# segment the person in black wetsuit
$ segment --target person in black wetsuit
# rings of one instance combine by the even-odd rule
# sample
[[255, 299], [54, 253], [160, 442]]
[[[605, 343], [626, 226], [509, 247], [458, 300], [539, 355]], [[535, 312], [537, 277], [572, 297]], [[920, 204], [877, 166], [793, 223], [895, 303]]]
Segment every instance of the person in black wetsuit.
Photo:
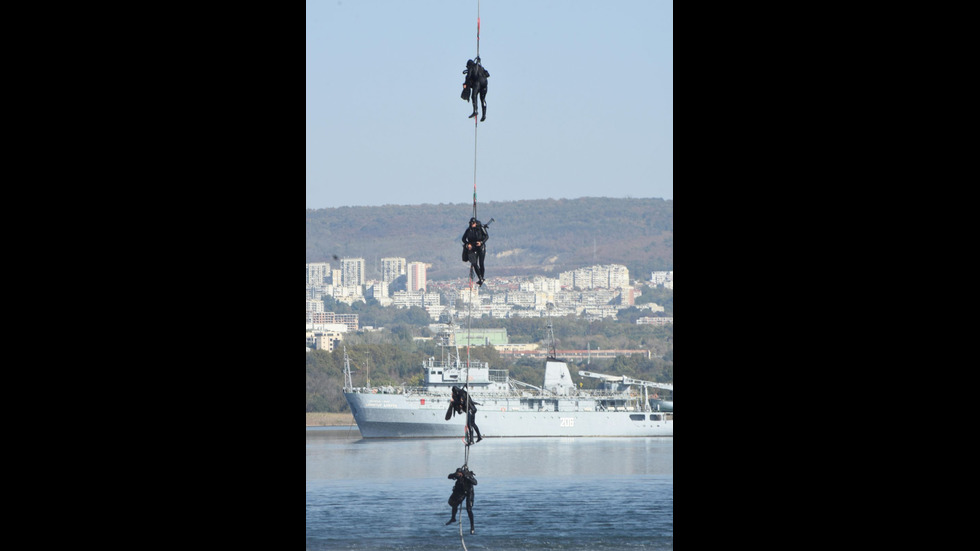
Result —
[[447, 421], [456, 413], [463, 414], [465, 410], [467, 417], [467, 425], [470, 429], [467, 433], [467, 445], [474, 443], [473, 438], [474, 431], [477, 436], [476, 442], [482, 441], [482, 436], [478, 427], [475, 422], [475, 415], [477, 411], [476, 405], [481, 405], [470, 398], [467, 402], [468, 394], [466, 390], [455, 386], [451, 388], [452, 398], [445, 417]]
[[484, 264], [486, 252], [486, 242], [489, 237], [486, 226], [474, 217], [470, 219], [469, 226], [465, 231], [462, 237], [463, 249], [462, 260], [465, 262], [470, 262], [478, 279], [478, 286], [483, 286], [485, 270]]
[[456, 521], [456, 515], [457, 509], [465, 498], [466, 502], [466, 509], [470, 522], [470, 533], [475, 535], [474, 520], [472, 509], [475, 497], [474, 486], [478, 484], [474, 473], [464, 466], [464, 467], [457, 468], [455, 472], [448, 475], [448, 479], [455, 479], [455, 484], [448, 502], [452, 509], [452, 518], [445, 524], [448, 525]]
[[467, 75], [463, 84], [463, 90], [460, 97], [464, 100], [472, 98], [473, 112], [468, 118], [473, 118], [478, 114], [477, 103], [477, 97], [479, 94], [482, 108], [482, 114], [481, 121], [485, 121], [486, 115], [486, 98], [489, 73], [482, 65], [479, 55], [473, 60], [467, 60], [467, 69], [462, 72]]

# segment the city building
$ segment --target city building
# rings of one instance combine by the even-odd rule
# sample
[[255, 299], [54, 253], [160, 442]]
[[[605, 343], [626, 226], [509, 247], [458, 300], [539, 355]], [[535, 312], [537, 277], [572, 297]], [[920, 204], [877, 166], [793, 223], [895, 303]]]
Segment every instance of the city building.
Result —
[[426, 264], [421, 262], [412, 262], [407, 264], [406, 269], [407, 278], [406, 285], [406, 290], [411, 292], [420, 290], [424, 291], [426, 287]]
[[[334, 313], [324, 311], [324, 300], [329, 297], [338, 302], [349, 304], [374, 299], [383, 307], [393, 306], [403, 308], [418, 306], [424, 309], [433, 320], [471, 316], [481, 318], [537, 317], [575, 315], [590, 319], [615, 318], [622, 309], [632, 306], [650, 310], [653, 315], [638, 324], [657, 324], [672, 323], [672, 319], [654, 315], [664, 312], [664, 307], [651, 303], [636, 305], [639, 289], [629, 285], [629, 270], [623, 265], [590, 266], [560, 273], [558, 277], [502, 278], [489, 287], [477, 287], [463, 278], [450, 281], [427, 281], [428, 264], [421, 262], [408, 262], [403, 258], [381, 258], [382, 281], [365, 280], [365, 262], [363, 258], [343, 258], [338, 267], [325, 262], [307, 263], [307, 323], [317, 330], [324, 330], [324, 325], [337, 321]], [[650, 283], [672, 289], [672, 271], [651, 272]], [[389, 298], [389, 284], [404, 273], [407, 291], [397, 291]], [[343, 325], [353, 331], [359, 330], [356, 314]], [[450, 306], [440, 304], [444, 297]]]
[[408, 308], [413, 306], [417, 306], [425, 309], [432, 319], [437, 320], [447, 308], [441, 304], [441, 295], [437, 292], [425, 292], [423, 289], [418, 291], [396, 291], [393, 296], [391, 305], [400, 308]]
[[381, 259], [381, 280], [386, 283], [394, 281], [399, 277], [406, 274], [406, 258], [389, 257]]
[[655, 286], [661, 286], [667, 288], [672, 289], [672, 270], [670, 271], [656, 271], [652, 272], [651, 277], [651, 284]]
[[631, 286], [625, 286], [620, 288], [619, 299], [619, 304], [624, 307], [635, 306], [635, 289]]
[[335, 345], [343, 340], [343, 332], [337, 331], [307, 330], [306, 339], [308, 348], [312, 350], [318, 350], [333, 351]]
[[673, 323], [673, 319], [671, 315], [670, 317], [641, 317], [636, 320], [636, 324], [641, 325], [645, 324], [652, 325], [658, 325], [662, 326]]
[[[610, 349], [606, 350], [600, 349], [557, 349], [555, 352], [557, 357], [567, 360], [586, 360], [603, 358], [608, 359], [618, 356], [625, 356], [640, 355], [648, 359], [652, 357], [651, 351], [643, 349]], [[518, 356], [543, 358], [550, 354], [550, 350], [543, 348], [523, 350], [497, 350], [503, 356], [508, 356], [513, 357]]]
[[373, 298], [383, 307], [387, 307], [393, 305], [393, 299], [388, 294], [388, 282], [382, 282], [374, 282], [365, 286], [365, 290], [364, 294], [366, 298]]
[[306, 280], [307, 286], [317, 286], [329, 283], [329, 279], [331, 274], [330, 264], [325, 262], [306, 263]]
[[611, 289], [629, 286], [629, 272], [625, 266], [612, 264], [601, 266], [597, 265], [560, 273], [558, 278], [563, 288], [576, 288], [582, 290], [600, 288]]
[[[399, 308], [408, 308], [412, 306], [424, 307], [425, 305], [427, 292], [423, 291], [396, 291], [393, 295], [393, 306]], [[440, 296], [437, 294], [431, 294], [438, 300]], [[434, 299], [430, 297], [428, 300], [432, 301]]]
[[324, 305], [322, 299], [316, 299], [308, 298], [306, 302], [306, 311], [308, 315], [312, 312], [313, 313], [321, 313], [325, 311]]
[[[359, 286], [365, 284], [365, 260], [362, 258], [343, 258], [341, 261], [341, 276], [339, 284], [346, 287]], [[337, 285], [338, 283], [335, 279], [334, 284]]]
[[358, 314], [337, 314], [333, 312], [317, 312], [307, 311], [306, 316], [306, 322], [307, 326], [314, 329], [318, 328], [318, 324], [343, 324], [351, 332], [358, 332]]

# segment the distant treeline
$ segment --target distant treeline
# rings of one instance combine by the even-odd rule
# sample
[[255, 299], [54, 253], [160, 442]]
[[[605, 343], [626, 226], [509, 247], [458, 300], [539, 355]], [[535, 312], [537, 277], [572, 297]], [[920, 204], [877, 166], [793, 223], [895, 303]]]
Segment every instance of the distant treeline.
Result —
[[[414, 326], [408, 323], [399, 323], [380, 332], [361, 332], [350, 335], [332, 352], [314, 350], [306, 353], [306, 412], [342, 412], [350, 411], [342, 394], [344, 379], [342, 374], [344, 345], [351, 359], [353, 386], [364, 387], [369, 379], [371, 386], [419, 386], [422, 381], [422, 362], [429, 357], [441, 358], [444, 351], [435, 340], [415, 340], [416, 337], [433, 337], [425, 326]], [[598, 382], [592, 379], [578, 377], [579, 369], [660, 382], [673, 382], [673, 326], [635, 325], [635, 317], [640, 314], [634, 307], [622, 312], [618, 319], [590, 321], [572, 316], [554, 318], [553, 325], [557, 349], [640, 349], [649, 351], [651, 357], [641, 354], [598, 360], [568, 361], [574, 381], [581, 382], [584, 388], [595, 388]], [[512, 378], [534, 385], [543, 384], [544, 363], [541, 359], [503, 357], [492, 346], [468, 348], [471, 361], [486, 361], [495, 369], [508, 369]], [[540, 318], [473, 319], [472, 328], [487, 327], [506, 328], [510, 343], [538, 343], [546, 351], [551, 340], [547, 329], [548, 321]]]
[[[649, 279], [651, 271], [673, 270], [673, 201], [660, 199], [579, 198], [478, 203], [478, 217], [484, 223], [495, 220], [490, 226], [486, 264], [488, 277], [538, 274], [555, 277], [558, 273], [596, 264], [623, 264], [629, 269], [631, 279]], [[433, 264], [426, 273], [429, 280], [445, 280], [468, 277], [467, 265], [460, 258], [460, 238], [472, 213], [472, 204], [454, 204], [306, 209], [306, 262], [336, 262], [333, 256], [365, 258], [366, 278], [377, 278], [380, 274], [380, 258], [399, 257]]]

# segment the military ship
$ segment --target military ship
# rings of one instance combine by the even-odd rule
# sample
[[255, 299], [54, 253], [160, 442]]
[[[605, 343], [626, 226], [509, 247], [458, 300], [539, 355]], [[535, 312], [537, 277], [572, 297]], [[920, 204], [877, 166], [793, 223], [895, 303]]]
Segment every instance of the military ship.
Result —
[[[349, 359], [345, 347], [344, 395], [363, 438], [405, 438], [464, 437], [466, 415], [456, 415], [446, 420], [450, 405], [452, 387], [465, 387], [477, 407], [475, 422], [483, 438], [502, 437], [673, 437], [672, 384], [638, 380], [626, 377], [579, 371], [578, 376], [601, 379], [600, 390], [584, 390], [576, 387], [566, 363], [555, 356], [553, 331], [549, 323], [552, 344], [545, 365], [543, 384], [538, 387], [510, 378], [507, 370], [493, 369], [485, 362], [460, 360], [459, 349], [439, 359], [431, 357], [422, 362], [423, 382], [422, 387], [353, 387]], [[670, 399], [661, 399], [658, 392], [666, 392]]]

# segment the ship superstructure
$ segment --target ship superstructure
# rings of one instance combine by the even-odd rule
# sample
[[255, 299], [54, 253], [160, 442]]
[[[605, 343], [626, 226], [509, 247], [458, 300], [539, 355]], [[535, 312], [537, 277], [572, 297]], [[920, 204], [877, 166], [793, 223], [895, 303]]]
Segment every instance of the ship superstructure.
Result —
[[[445, 354], [439, 359], [431, 357], [423, 362], [423, 383], [421, 387], [387, 387], [353, 388], [348, 357], [345, 350], [345, 396], [363, 438], [396, 437], [463, 437], [465, 416], [454, 416], [448, 422], [445, 418], [450, 403], [452, 386], [465, 387], [478, 409], [476, 420], [483, 437], [646, 436], [673, 436], [672, 384], [646, 381], [579, 370], [579, 376], [602, 379], [605, 390], [584, 390], [576, 387], [566, 363], [550, 354], [545, 363], [543, 385], [538, 387], [509, 378], [508, 370], [492, 369], [486, 362], [460, 361], [459, 352]], [[671, 400], [663, 400], [650, 394], [649, 388], [669, 395]]]

